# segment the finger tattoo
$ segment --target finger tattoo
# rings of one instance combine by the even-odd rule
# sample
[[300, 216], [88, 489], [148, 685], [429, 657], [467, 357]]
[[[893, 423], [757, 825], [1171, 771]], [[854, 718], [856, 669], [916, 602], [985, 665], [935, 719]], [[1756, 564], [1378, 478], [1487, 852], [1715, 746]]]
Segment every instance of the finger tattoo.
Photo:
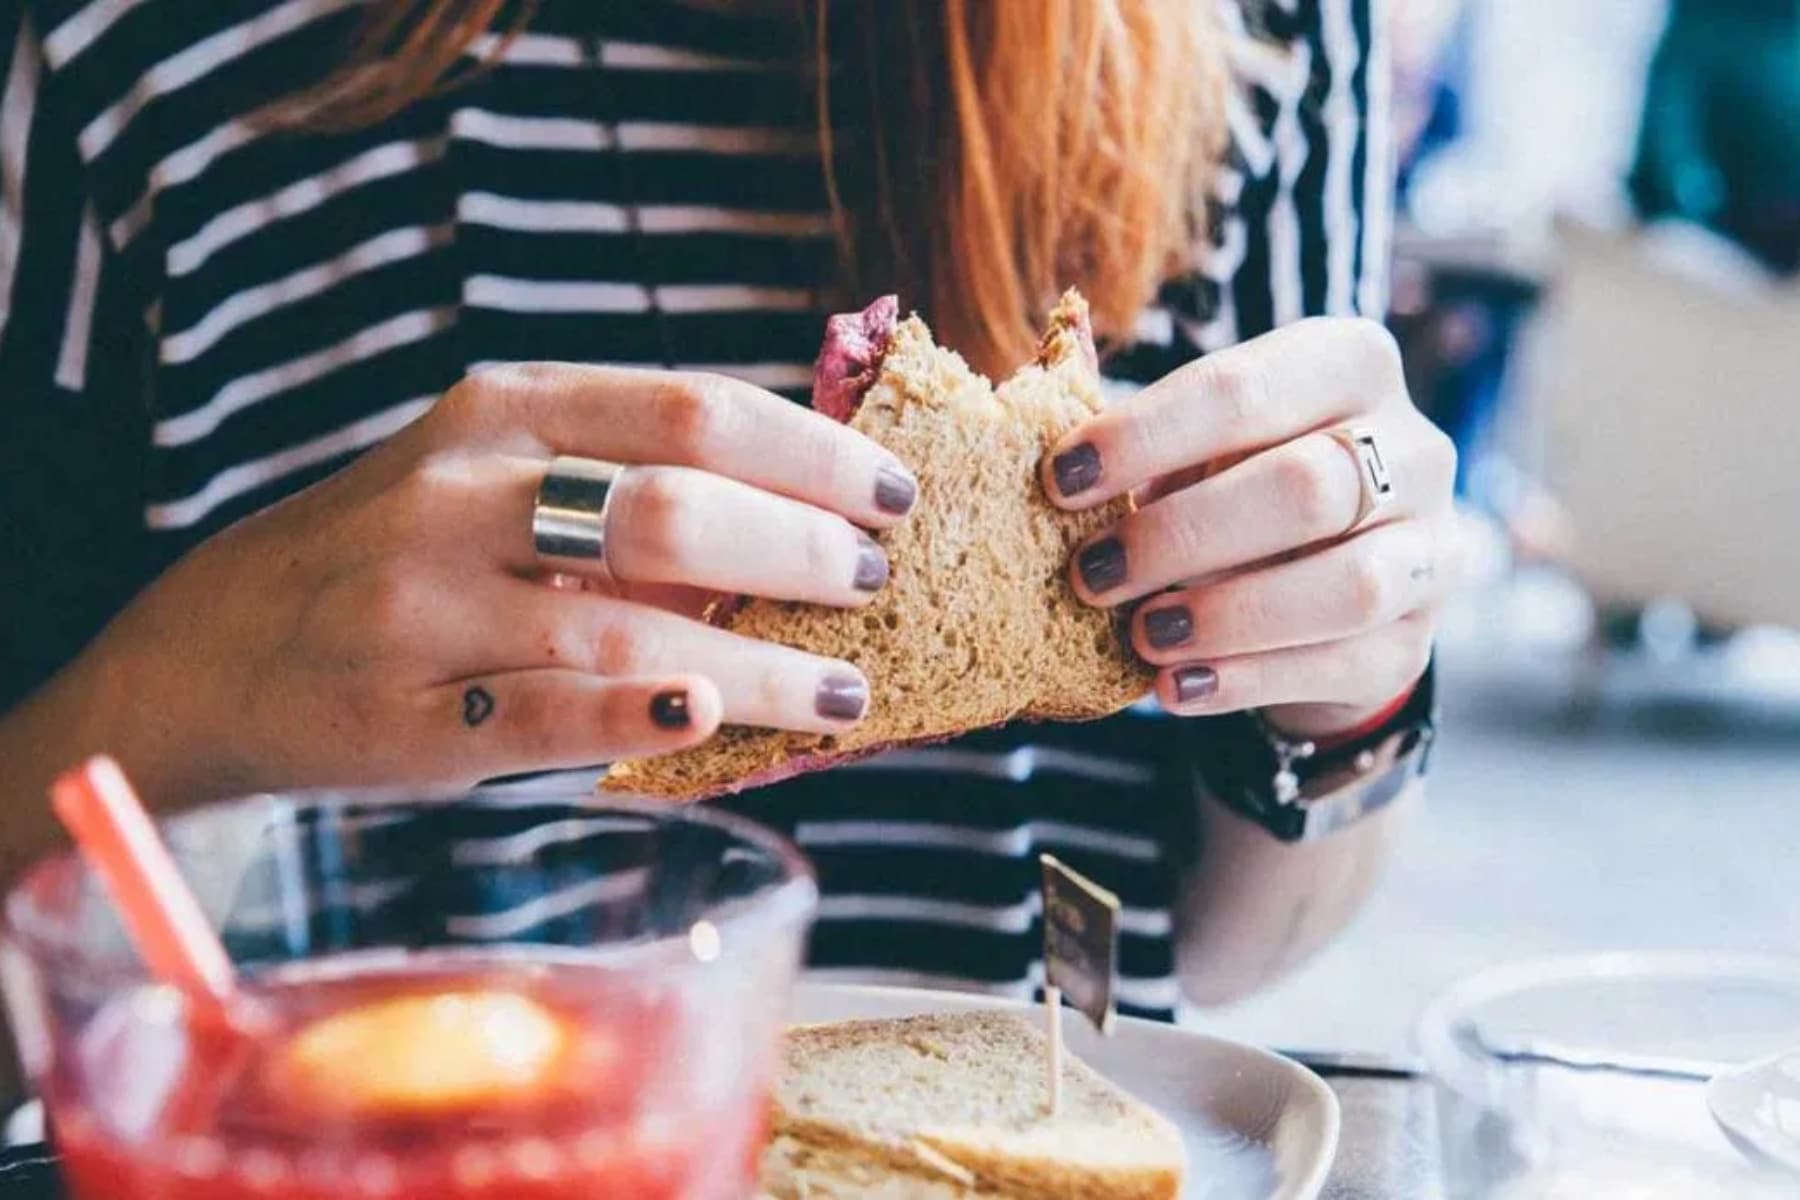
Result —
[[479, 726], [491, 716], [495, 708], [495, 700], [489, 691], [479, 685], [470, 688], [463, 694], [462, 717], [465, 725], [471, 728]]

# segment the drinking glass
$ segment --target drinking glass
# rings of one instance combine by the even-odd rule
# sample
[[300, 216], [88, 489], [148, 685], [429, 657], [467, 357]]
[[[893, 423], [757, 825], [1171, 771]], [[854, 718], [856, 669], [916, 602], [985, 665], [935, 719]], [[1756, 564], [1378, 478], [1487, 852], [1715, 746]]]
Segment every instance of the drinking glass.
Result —
[[162, 834], [237, 965], [242, 989], [226, 1020], [146, 975], [97, 879], [71, 854], [40, 863], [7, 899], [0, 935], [0, 977], [21, 1059], [43, 1099], [74, 1200], [322, 1200], [326, 1197], [441, 1196], [488, 1200], [571, 1200], [602, 1195], [715, 1200], [750, 1194], [789, 990], [817, 898], [812, 874], [794, 846], [749, 822], [717, 811], [590, 803], [587, 797], [508, 799], [494, 793], [387, 793], [267, 794], [193, 811], [164, 822]]
[[1435, 1081], [1439, 1130], [1449, 1200], [1557, 1200], [1603, 1196], [1620, 1200], [1749, 1200], [1796, 1195], [1795, 1184], [1743, 1159], [1717, 1128], [1707, 1108], [1706, 1083], [1717, 1071], [1800, 1043], [1800, 961], [1775, 958], [1659, 953], [1620, 953], [1539, 960], [1494, 968], [1461, 982], [1432, 1003], [1419, 1026], [1422, 1053]]

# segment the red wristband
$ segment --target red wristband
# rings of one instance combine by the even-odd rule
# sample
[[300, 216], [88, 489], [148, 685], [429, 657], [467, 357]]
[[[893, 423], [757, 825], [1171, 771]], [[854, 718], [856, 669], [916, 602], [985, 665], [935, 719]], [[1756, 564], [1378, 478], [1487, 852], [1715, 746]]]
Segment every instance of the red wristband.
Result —
[[1394, 719], [1416, 695], [1419, 686], [1416, 682], [1397, 697], [1368, 718], [1348, 730], [1311, 738], [1317, 752], [1322, 753], [1356, 742], [1377, 732]]

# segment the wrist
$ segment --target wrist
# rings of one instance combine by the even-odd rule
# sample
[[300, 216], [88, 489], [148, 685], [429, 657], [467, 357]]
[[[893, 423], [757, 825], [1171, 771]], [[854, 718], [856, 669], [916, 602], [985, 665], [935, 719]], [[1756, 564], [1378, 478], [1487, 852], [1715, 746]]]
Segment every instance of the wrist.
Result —
[[1390, 721], [1404, 708], [1418, 690], [1419, 680], [1415, 679], [1402, 691], [1379, 704], [1367, 705], [1301, 704], [1273, 706], [1262, 711], [1263, 718], [1284, 736], [1315, 741], [1324, 749], [1372, 734]]
[[104, 753], [116, 759], [152, 811], [204, 797], [204, 779], [215, 770], [207, 749], [217, 744], [200, 720], [202, 687], [198, 687], [181, 665], [145, 647], [116, 625], [108, 628], [29, 702], [27, 720], [39, 739], [33, 756], [47, 769], [40, 794], [53, 776], [95, 754]]
[[0, 875], [10, 884], [23, 869], [65, 841], [47, 800], [52, 780], [99, 745], [102, 725], [90, 693], [89, 670], [79, 659], [48, 679], [0, 718], [0, 760], [6, 764], [5, 778], [0, 784], [0, 802], [4, 803], [5, 822], [0, 828]]

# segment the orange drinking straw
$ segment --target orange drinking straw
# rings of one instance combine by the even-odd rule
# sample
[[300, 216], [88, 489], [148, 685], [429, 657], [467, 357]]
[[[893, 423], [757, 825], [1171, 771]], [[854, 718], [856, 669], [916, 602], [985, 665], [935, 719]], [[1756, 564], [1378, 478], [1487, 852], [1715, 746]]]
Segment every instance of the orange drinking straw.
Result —
[[51, 787], [52, 808], [115, 903], [128, 933], [153, 976], [182, 990], [194, 1002], [209, 1005], [221, 1016], [235, 992], [235, 973], [221, 943], [181, 875], [143, 805], [115, 760], [99, 755], [58, 778]]

